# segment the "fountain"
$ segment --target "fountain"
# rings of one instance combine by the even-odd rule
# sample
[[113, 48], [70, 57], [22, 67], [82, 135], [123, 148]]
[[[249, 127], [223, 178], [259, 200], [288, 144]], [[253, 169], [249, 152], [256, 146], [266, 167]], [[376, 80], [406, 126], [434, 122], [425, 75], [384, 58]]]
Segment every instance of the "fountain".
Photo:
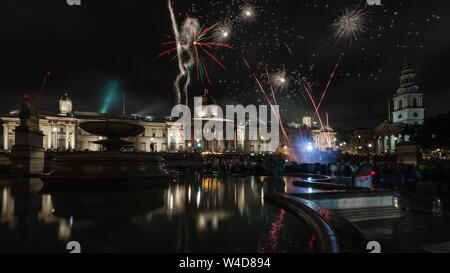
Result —
[[160, 155], [152, 153], [136, 152], [121, 152], [122, 148], [130, 143], [121, 139], [128, 137], [135, 137], [141, 134], [145, 131], [144, 127], [127, 123], [108, 121], [103, 121], [99, 122], [87, 122], [79, 125], [82, 129], [94, 135], [106, 137], [106, 139], [95, 142], [103, 146], [103, 151], [97, 152], [66, 152], [56, 154], [50, 174], [41, 176], [46, 188], [53, 187], [86, 187], [90, 188], [119, 187], [124, 187], [142, 185], [160, 185], [168, 181], [168, 174], [164, 167], [164, 160]]

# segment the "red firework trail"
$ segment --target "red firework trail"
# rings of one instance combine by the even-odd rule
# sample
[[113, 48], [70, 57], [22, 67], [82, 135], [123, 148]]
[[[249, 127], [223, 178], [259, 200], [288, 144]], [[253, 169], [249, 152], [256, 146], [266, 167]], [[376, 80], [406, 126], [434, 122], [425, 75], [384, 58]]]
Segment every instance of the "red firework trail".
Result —
[[289, 144], [290, 144], [290, 141], [287, 135], [283, 125], [282, 122], [280, 115], [277, 114], [270, 100], [266, 94], [266, 93], [263, 88], [260, 82], [256, 76], [257, 75], [253, 74], [254, 77], [259, 86], [260, 89], [264, 95], [272, 110], [274, 114], [275, 114], [279, 121], [280, 125], [281, 128], [284, 136]]
[[[284, 128], [284, 126], [282, 122], [281, 117], [279, 114], [277, 114], [265, 91], [256, 75], [253, 72], [253, 75], [261, 91], [264, 95], [267, 101], [271, 108], [273, 113], [275, 114], [279, 121], [280, 126], [282, 130], [284, 136], [289, 144], [290, 146], [290, 141]], [[241, 57], [249, 69], [250, 70], [251, 70], [250, 66], [246, 60], [244, 56]]]
[[329, 119], [328, 112], [326, 112], [326, 120], [328, 133], [328, 137], [330, 140], [331, 143], [331, 137], [329, 123]]
[[[329, 79], [327, 84], [320, 101], [317, 107], [320, 109], [320, 107], [326, 94], [329, 87], [333, 78], [334, 78], [334, 75], [338, 68], [342, 58], [342, 55], [340, 55], [332, 73]], [[313, 118], [313, 121], [316, 116], [316, 113]]]
[[275, 97], [273, 88], [271, 82], [267, 67], [268, 66], [265, 66], [266, 76], [267, 74], [268, 81], [272, 94], [272, 96], [274, 100], [275, 104], [277, 104], [277, 101]]
[[306, 143], [304, 141], [304, 139], [301, 128], [299, 126], [298, 130], [299, 130], [300, 137], [301, 135], [302, 144]]
[[248, 68], [250, 71], [251, 69], [251, 68], [249, 64], [243, 55], [242, 58], [244, 62]]
[[[207, 48], [212, 50], [213, 46], [234, 49], [233, 47], [228, 45], [214, 42], [201, 42], [207, 39], [208, 32], [216, 27], [218, 23], [209, 27], [204, 29], [200, 34], [196, 34], [192, 28], [191, 21], [189, 15], [186, 13], [187, 20], [189, 21], [190, 32], [192, 32], [193, 38], [192, 46], [193, 50], [193, 55], [195, 55], [195, 65], [197, 72], [197, 82], [201, 78], [203, 82], [203, 76], [205, 76], [209, 84], [211, 84], [210, 78], [208, 73], [204, 59], [200, 53], [203, 52], [227, 72], [227, 68], [209, 51], [205, 49]], [[157, 58], [159, 58], [173, 51], [177, 50], [178, 47], [174, 47], [158, 55]], [[186, 41], [170, 41], [165, 43], [162, 45], [181, 44], [186, 44]], [[175, 57], [188, 49], [184, 48], [183, 51], [178, 53]], [[190, 48], [191, 44], [186, 47]]]
[[48, 81], [48, 77], [52, 74], [49, 72], [47, 72], [44, 78], [39, 91], [36, 101], [39, 103], [40, 101], [40, 99], [47, 83]]
[[[320, 115], [318, 111], [318, 109], [311, 94], [311, 93], [305, 84], [304, 83], [304, 87], [308, 94], [310, 98], [314, 108], [315, 108], [316, 113], [319, 119], [319, 121], [321, 125], [322, 130], [326, 135], [326, 131], [323, 125], [323, 123], [321, 119]], [[329, 145], [330, 147], [331, 145], [331, 143], [329, 138], [327, 136], [326, 138]]]

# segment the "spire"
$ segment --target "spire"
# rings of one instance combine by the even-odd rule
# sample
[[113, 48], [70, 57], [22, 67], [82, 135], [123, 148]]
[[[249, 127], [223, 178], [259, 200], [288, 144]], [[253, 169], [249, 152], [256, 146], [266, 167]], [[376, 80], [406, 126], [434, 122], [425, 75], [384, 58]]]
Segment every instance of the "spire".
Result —
[[403, 92], [403, 91], [407, 89], [411, 92], [410, 88], [416, 86], [415, 79], [416, 75], [414, 69], [412, 68], [411, 61], [411, 56], [407, 48], [404, 50], [403, 63], [403, 68], [400, 77], [400, 87], [399, 91]]
[[414, 74], [414, 71], [411, 65], [411, 55], [408, 49], [405, 49], [404, 52], [403, 60], [403, 64], [402, 75]]

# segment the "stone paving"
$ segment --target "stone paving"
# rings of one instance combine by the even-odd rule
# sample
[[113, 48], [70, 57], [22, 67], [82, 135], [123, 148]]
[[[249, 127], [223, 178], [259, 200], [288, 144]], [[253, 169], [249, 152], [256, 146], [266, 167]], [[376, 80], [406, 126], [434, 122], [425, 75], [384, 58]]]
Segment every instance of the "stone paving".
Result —
[[409, 252], [425, 252], [448, 253], [450, 250], [450, 201], [429, 195], [424, 194], [398, 193], [394, 200], [394, 204], [404, 211], [405, 217], [400, 219], [363, 222], [358, 223], [358, 227], [362, 229], [370, 239], [380, 242], [382, 248], [382, 252], [388, 253]]

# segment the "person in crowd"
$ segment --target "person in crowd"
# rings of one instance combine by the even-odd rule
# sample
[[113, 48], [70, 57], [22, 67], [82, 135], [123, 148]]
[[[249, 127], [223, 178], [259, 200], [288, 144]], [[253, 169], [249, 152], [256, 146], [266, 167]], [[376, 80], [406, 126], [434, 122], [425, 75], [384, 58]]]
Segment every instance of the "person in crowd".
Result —
[[341, 166], [340, 175], [343, 182], [346, 186], [353, 186], [353, 176], [355, 172], [355, 168], [348, 162]]

